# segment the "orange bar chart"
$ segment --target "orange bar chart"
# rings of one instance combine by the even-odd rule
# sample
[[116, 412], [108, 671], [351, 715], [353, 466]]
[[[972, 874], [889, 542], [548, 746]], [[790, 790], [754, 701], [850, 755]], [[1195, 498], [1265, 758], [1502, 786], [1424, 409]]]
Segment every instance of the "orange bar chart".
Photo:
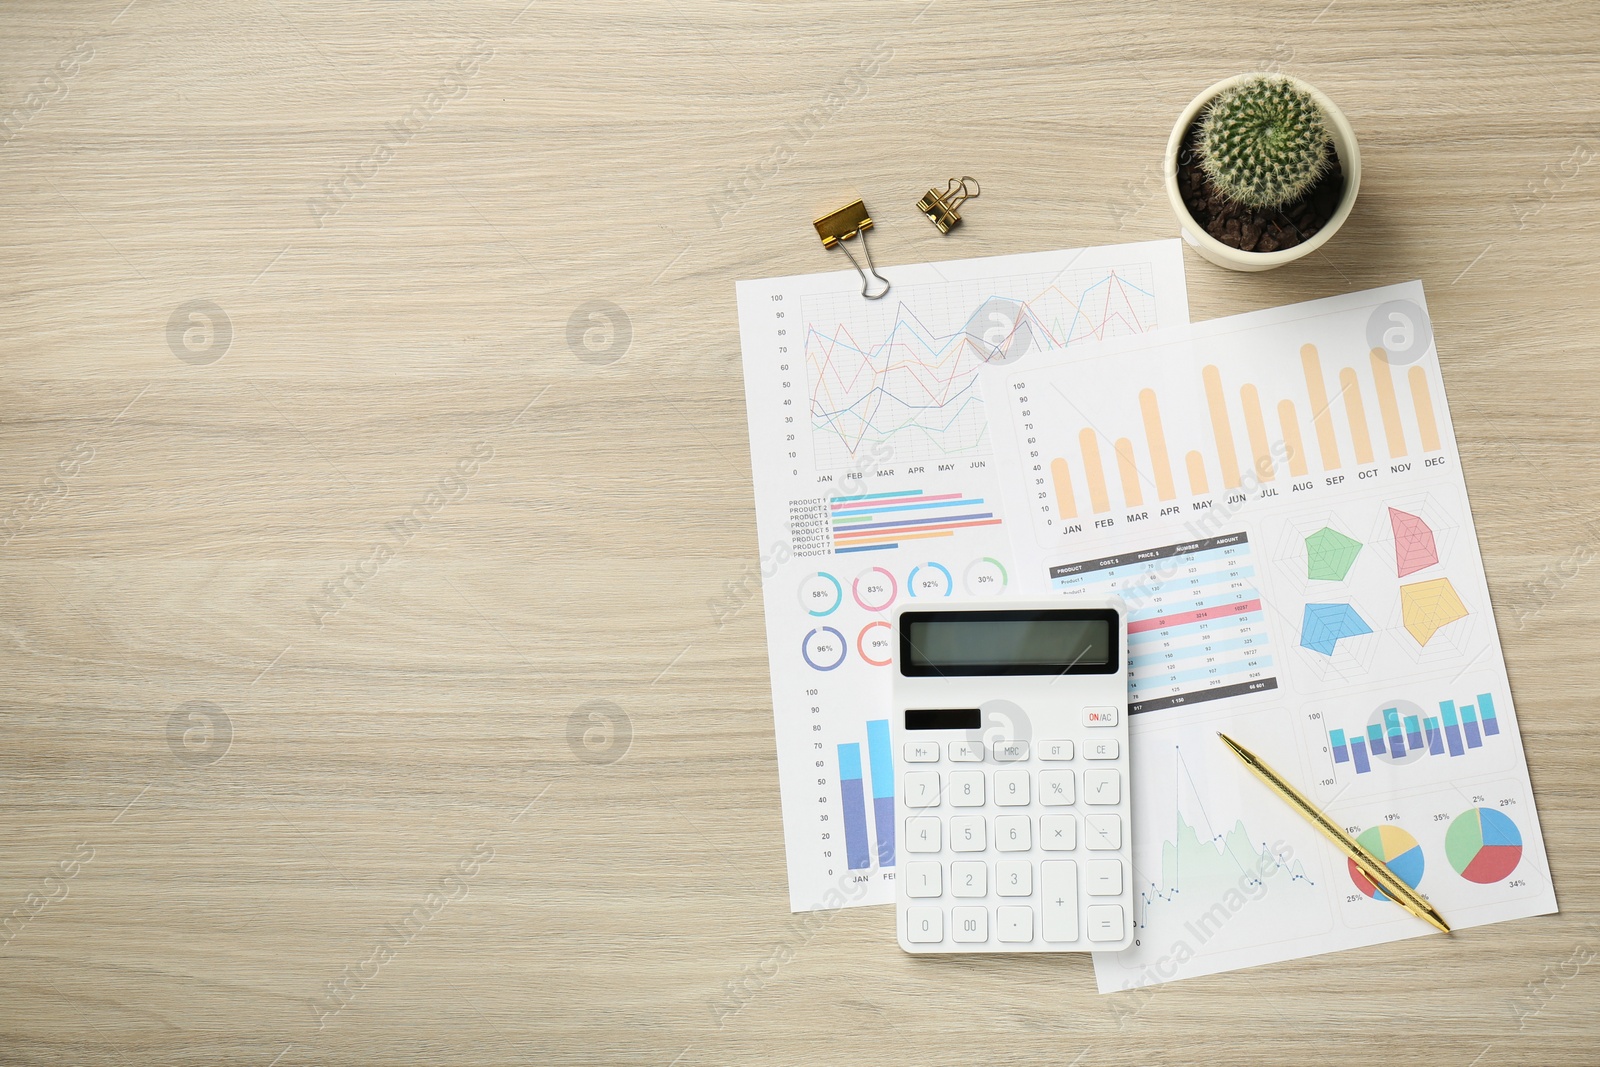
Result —
[[1158, 497], [1164, 502], [1174, 499], [1176, 494], [1165, 435], [1154, 390], [1147, 388], [1140, 392], [1139, 399], [1147, 443], [1149, 448]]
[[1076, 517], [1076, 504], [1068, 465], [1065, 459], [1057, 457], [1051, 461], [1050, 467], [1059, 518], [1068, 519]]
[[1084, 460], [1087, 484], [1092, 512], [1103, 513], [1109, 510], [1109, 500], [1104, 471], [1101, 460], [1098, 441], [1095, 431], [1085, 427], [1079, 434], [1080, 449]]
[[1120, 438], [1115, 443], [1119, 472], [1125, 505], [1130, 508], [1140, 506], [1142, 502], [1142, 493], [1139, 476], [1134, 455], [1132, 442], [1126, 438]]
[[1209, 491], [1207, 476], [1202, 455], [1197, 451], [1189, 451], [1186, 456], [1187, 472], [1192, 495], [1206, 495]]
[[1243, 406], [1247, 433], [1253, 459], [1253, 468], [1258, 479], [1263, 482], [1275, 480], [1275, 466], [1271, 453], [1257, 389], [1252, 383], [1241, 388], [1241, 401]]
[[1428, 385], [1426, 372], [1422, 366], [1412, 366], [1408, 373], [1408, 379], [1421, 438], [1421, 448], [1426, 452], [1438, 451], [1441, 447], [1436, 419]]
[[1341, 394], [1344, 400], [1357, 465], [1368, 465], [1374, 461], [1368, 423], [1356, 373], [1353, 369], [1345, 368], [1340, 373]]
[[1289, 400], [1282, 400], [1278, 406], [1279, 421], [1283, 439], [1289, 451], [1288, 462], [1291, 477], [1300, 478], [1308, 473], [1305, 453], [1298, 419], [1293, 402]]
[[1384, 348], [1375, 348], [1370, 351], [1370, 363], [1376, 389], [1389, 458], [1399, 458], [1406, 455], [1406, 445], [1390, 366]]
[[1311, 414], [1324, 470], [1337, 470], [1340, 464], [1333, 420], [1318, 352], [1314, 345], [1306, 344], [1301, 349], [1302, 367], [1308, 395], [1312, 408]]
[[1241, 484], [1236, 448], [1221, 384], [1220, 373], [1214, 365], [1206, 365], [1201, 372], [1213, 429], [1218, 458], [1225, 488], [1238, 488]]

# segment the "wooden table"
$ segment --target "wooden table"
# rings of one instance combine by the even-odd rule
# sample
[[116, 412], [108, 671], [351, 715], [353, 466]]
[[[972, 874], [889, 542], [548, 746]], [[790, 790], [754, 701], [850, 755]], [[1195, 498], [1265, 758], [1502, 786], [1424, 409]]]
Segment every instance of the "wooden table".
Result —
[[[0, 1060], [9, 1063], [540, 1063], [1594, 1063], [1600, 1031], [1597, 540], [1600, 458], [1595, 439], [1600, 7], [1585, 1], [1498, 5], [1325, 0], [1280, 4], [624, 3], [499, 0], [457, 5], [11, 0], [0, 15], [3, 528], [0, 915], [13, 915], [0, 956]], [[1266, 276], [1239, 276], [1187, 257], [1197, 320], [1418, 277], [1426, 283], [1562, 909], [1561, 915], [1176, 984], [1139, 1000], [1095, 995], [1088, 958], [911, 960], [889, 940], [886, 909], [846, 910], [803, 932], [788, 913], [733, 285], [735, 279], [838, 268], [809, 229], [813, 214], [858, 193], [880, 208], [880, 265], [1172, 236], [1159, 162], [1173, 116], [1206, 83], [1257, 67], [1305, 76], [1341, 103], [1359, 133], [1366, 170], [1356, 215], [1322, 253]], [[963, 173], [984, 183], [962, 229], [942, 238], [910, 209], [921, 190]]]

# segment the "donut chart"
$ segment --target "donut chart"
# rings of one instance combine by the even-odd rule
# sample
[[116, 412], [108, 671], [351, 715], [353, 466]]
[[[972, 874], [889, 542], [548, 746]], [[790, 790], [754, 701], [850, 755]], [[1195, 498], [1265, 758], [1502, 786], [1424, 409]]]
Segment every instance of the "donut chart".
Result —
[[907, 578], [907, 589], [910, 597], [950, 597], [954, 590], [954, 580], [948, 568], [936, 562], [929, 561], [913, 568]]
[[1493, 883], [1508, 877], [1521, 861], [1523, 850], [1522, 836], [1514, 822], [1498, 810], [1490, 808], [1474, 808], [1465, 812], [1452, 821], [1445, 838], [1446, 855], [1453, 869], [1466, 880], [1481, 884]]
[[832, 671], [843, 663], [847, 654], [847, 640], [840, 631], [832, 627], [825, 626], [811, 629], [806, 635], [801, 644], [801, 654], [808, 666], [819, 671]]
[[894, 603], [898, 595], [898, 584], [893, 574], [883, 567], [873, 567], [859, 575], [852, 583], [852, 595], [856, 603], [863, 609], [873, 612], [884, 611]]
[[801, 582], [798, 592], [801, 606], [811, 617], [826, 617], [838, 609], [843, 601], [843, 592], [841, 583], [833, 574], [819, 570]]
[[858, 634], [856, 648], [862, 660], [871, 665], [881, 667], [890, 665], [893, 661], [892, 638], [892, 628], [888, 622], [879, 620], [867, 624]]
[[[1410, 833], [1391, 823], [1371, 827], [1358, 836], [1357, 841], [1365, 849], [1384, 862], [1391, 872], [1412, 888], [1416, 888], [1423, 876], [1425, 864], [1421, 846]], [[1377, 900], [1390, 899], [1364, 875], [1353, 861], [1346, 860], [1350, 879], [1362, 893]]]

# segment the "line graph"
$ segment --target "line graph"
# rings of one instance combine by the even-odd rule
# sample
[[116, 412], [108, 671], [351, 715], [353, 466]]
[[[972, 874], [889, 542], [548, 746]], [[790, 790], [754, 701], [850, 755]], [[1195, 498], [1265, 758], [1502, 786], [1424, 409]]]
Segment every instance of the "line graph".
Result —
[[897, 288], [882, 306], [864, 303], [855, 293], [812, 295], [802, 301], [814, 463], [821, 470], [851, 467], [862, 453], [892, 456], [895, 463], [933, 462], [989, 455], [989, 434], [976, 374], [984, 363], [1023, 350], [1051, 350], [1152, 329], [1158, 324], [1151, 265], [1138, 263], [995, 280], [935, 282]]

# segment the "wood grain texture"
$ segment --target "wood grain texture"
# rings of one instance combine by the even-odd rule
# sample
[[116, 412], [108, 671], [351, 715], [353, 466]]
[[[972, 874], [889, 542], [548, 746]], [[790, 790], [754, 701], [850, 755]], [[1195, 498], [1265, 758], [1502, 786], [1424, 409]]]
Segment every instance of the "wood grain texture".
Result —
[[[1595, 422], [1600, 165], [1570, 162], [1600, 150], [1600, 8], [1588, 0], [1507, 4], [1316, 0], [1271, 4], [615, 3], [610, 0], [386, 4], [11, 0], [0, 13], [0, 450], [0, 671], [0, 918], [23, 909], [0, 951], [0, 1060], [9, 1063], [1067, 1063], [1594, 1063], [1600, 1000], [1600, 789], [1596, 785], [1600, 459]], [[1187, 256], [1196, 320], [1420, 277], [1426, 284], [1562, 909], [1551, 917], [1176, 984], [1147, 997], [1096, 996], [1087, 957], [929, 961], [898, 952], [883, 908], [846, 911], [803, 929], [788, 915], [733, 290], [734, 279], [838, 268], [809, 230], [815, 210], [866, 195], [880, 265], [1172, 236], [1158, 166], [1172, 119], [1196, 91], [1222, 76], [1268, 66], [1302, 75], [1338, 100], [1359, 133], [1366, 172], [1355, 216], [1323, 252], [1266, 276], [1236, 276]], [[224, 310], [232, 336], [215, 362], [184, 362], [169, 341], [169, 317], [197, 299]], [[910, 206], [928, 185], [970, 172], [984, 184], [961, 229], [942, 239]], [[569, 320], [592, 300], [622, 307], [630, 339], [610, 363], [569, 343]]]

